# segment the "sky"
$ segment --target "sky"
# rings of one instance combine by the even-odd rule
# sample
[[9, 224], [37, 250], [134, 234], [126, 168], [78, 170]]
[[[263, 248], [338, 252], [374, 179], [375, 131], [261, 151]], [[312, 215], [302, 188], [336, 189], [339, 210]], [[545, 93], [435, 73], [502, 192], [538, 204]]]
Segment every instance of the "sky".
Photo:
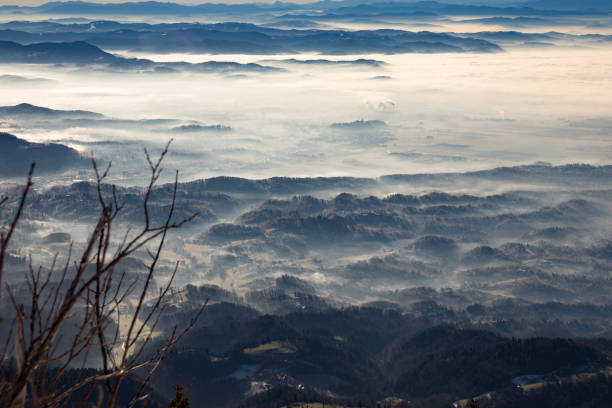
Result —
[[[278, 0], [153, 0], [153, 1], [179, 3], [181, 4], [194, 5], [206, 3], [271, 3]], [[35, 6], [43, 4], [52, 1], [67, 1], [65, 0], [0, 0], [0, 6], [6, 5]], [[152, 0], [78, 0], [81, 1], [95, 3], [114, 3], [137, 2], [150, 1]], [[478, 4], [487, 4], [492, 5], [508, 3], [508, 0], [475, 0], [471, 3]], [[280, 0], [284, 2], [305, 3], [317, 0]], [[456, 3], [456, 0], [447, 0], [448, 3]], [[364, 0], [364, 4], [369, 1]]]
[[[158, 0], [161, 2], [168, 2], [184, 4], [188, 4], [195, 5], [193, 4], [212, 3], [233, 3], [244, 2], [246, 1], [226, 0]], [[0, 0], [0, 5], [10, 5], [31, 6], [35, 6], [43, 4], [48, 2], [52, 0]], [[93, 1], [81, 0], [82, 1], [94, 3], [122, 3], [129, 2], [150, 1], [148, 0], [97, 0]], [[252, 3], [261, 2], [267, 2], [260, 0], [249, 0], [248, 2]]]

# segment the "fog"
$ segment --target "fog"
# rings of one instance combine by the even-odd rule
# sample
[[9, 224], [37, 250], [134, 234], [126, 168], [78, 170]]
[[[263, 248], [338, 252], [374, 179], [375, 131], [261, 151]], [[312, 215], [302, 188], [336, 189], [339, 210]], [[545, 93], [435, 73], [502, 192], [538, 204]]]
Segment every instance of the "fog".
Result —
[[[316, 55], [151, 55], [120, 53], [160, 61], [217, 61], [254, 62], [286, 69], [278, 73], [210, 74], [161, 74], [92, 72], [86, 69], [32, 65], [1, 65], [0, 74], [50, 80], [0, 82], [3, 105], [14, 105], [24, 102], [56, 109], [85, 109], [123, 120], [176, 119], [179, 124], [221, 125], [232, 127], [232, 132], [176, 132], [177, 123], [141, 126], [78, 125], [38, 126], [10, 120], [0, 123], [0, 129], [31, 141], [61, 141], [85, 153], [112, 160], [120, 173], [132, 173], [142, 166], [142, 146], [157, 147], [174, 138], [170, 166], [180, 168], [185, 179], [227, 175], [254, 178], [277, 176], [376, 176], [395, 173], [462, 171], [545, 161], [554, 164], [578, 162], [596, 164], [607, 163], [612, 147], [609, 137], [610, 107], [612, 103], [612, 57], [609, 48], [575, 50], [549, 48], [533, 50], [514, 49], [492, 54], [421, 54], [336, 56]], [[371, 59], [386, 62], [381, 67], [343, 66], [339, 67], [281, 62], [291, 58], [302, 60], [320, 59], [337, 60]], [[373, 128], [357, 124], [349, 131], [329, 126], [335, 123], [348, 123], [361, 120], [382, 120], [386, 125]]]
[[[608, 31], [587, 18], [561, 19], [555, 28], [542, 23], [522, 28], [520, 33], [495, 33], [486, 30], [508, 29], [515, 21], [500, 25], [454, 16], [424, 24], [420, 21], [317, 21], [325, 29], [369, 29], [389, 28], [451, 33], [454, 39], [483, 39], [499, 45], [484, 52], [444, 52], [357, 54], [294, 53], [234, 54], [221, 48], [218, 54], [141, 52], [111, 44], [111, 49], [87, 48], [112, 62], [0, 64], [0, 92], [5, 113], [0, 118], [0, 130], [34, 143], [62, 144], [113, 166], [108, 181], [123, 187], [142, 185], [148, 175], [143, 147], [155, 155], [172, 139], [161, 182], [172, 181], [174, 168], [180, 170], [180, 182], [232, 175], [250, 180], [225, 179], [181, 185], [180, 211], [202, 213], [194, 223], [172, 236], [161, 269], [177, 259], [186, 273], [178, 276], [175, 286], [215, 284], [234, 292], [232, 296], [263, 312], [284, 313], [299, 305], [287, 306], [266, 291], [277, 287], [285, 274], [302, 279], [322, 303], [332, 307], [382, 300], [406, 305], [431, 299], [445, 306], [463, 308], [477, 301], [491, 305], [501, 299], [609, 303], [608, 283], [600, 265], [609, 262], [606, 250], [610, 238], [609, 167], [564, 166], [570, 164], [608, 165], [612, 151], [612, 57], [610, 41], [598, 35]], [[86, 238], [97, 207], [85, 184], [72, 182], [92, 179], [92, 171], [80, 161], [76, 167], [38, 176], [14, 254], [18, 260], [30, 254], [44, 265], [73, 240], [77, 250]], [[119, 189], [119, 195], [130, 203], [117, 229], [119, 234], [142, 221], [136, 215], [139, 190]], [[127, 16], [120, 21], [204, 21], [200, 18]], [[192, 65], [211, 61], [234, 63], [211, 66], [209, 73], [195, 72]], [[0, 181], [5, 190], [21, 180], [11, 175]], [[154, 204], [161, 208], [169, 202], [161, 191]], [[273, 18], [256, 14], [248, 21], [271, 22]], [[282, 176], [309, 179], [251, 181]], [[26, 37], [36, 26], [21, 25]], [[353, 177], [361, 179], [311, 179], [318, 177]], [[427, 174], [422, 176], [384, 177], [395, 174]], [[588, 276], [588, 285], [570, 281]], [[608, 320], [593, 330], [609, 330]], [[490, 169], [534, 164], [529, 167], [495, 170]], [[149, 66], [128, 58], [155, 61]], [[77, 38], [88, 27], [75, 27]], [[163, 50], [163, 38], [152, 44]], [[18, 261], [12, 277], [21, 273]], [[23, 103], [31, 104], [16, 110], [10, 108]], [[166, 280], [163, 269], [158, 282]]]
[[[433, 2], [341, 1], [229, 5], [191, 1], [112, 4], [120, 1], [49, 3], [27, 0], [12, 8], [0, 0], [0, 236], [16, 225], [1, 270], [0, 306], [6, 323], [31, 304], [28, 281], [53, 269], [43, 287], [58, 300], [75, 290], [67, 284], [82, 262], [90, 262], [81, 278], [88, 285], [69, 320], [89, 319], [83, 301], [102, 308], [118, 306], [103, 325], [115, 339], [109, 353], [86, 352], [69, 367], [102, 368], [120, 348], [138, 359], [157, 354], [158, 342], [183, 326], [191, 329], [162, 363], [151, 390], [152, 406], [166, 406], [178, 378], [188, 378], [192, 405], [230, 408], [315, 405], [344, 406], [466, 406], [472, 395], [484, 406], [498, 406], [500, 396], [538, 399], [540, 390], [574, 398], [605, 382], [609, 386], [612, 307], [612, 8], [603, 0], [581, 2], [488, 0]], [[70, 345], [77, 326], [70, 321], [57, 332], [59, 352]], [[130, 315], [136, 317], [146, 350], [133, 352]], [[23, 337], [22, 326], [0, 326], [0, 343], [10, 345], [9, 336]], [[32, 187], [21, 207], [24, 179], [31, 162], [36, 163]], [[100, 264], [110, 266], [109, 275], [89, 280]], [[15, 371], [5, 352], [0, 373]], [[108, 260], [122, 248], [130, 254], [119, 262]], [[92, 244], [108, 256], [84, 254]], [[153, 162], [162, 154], [161, 176]], [[205, 304], [200, 320], [191, 320]]]

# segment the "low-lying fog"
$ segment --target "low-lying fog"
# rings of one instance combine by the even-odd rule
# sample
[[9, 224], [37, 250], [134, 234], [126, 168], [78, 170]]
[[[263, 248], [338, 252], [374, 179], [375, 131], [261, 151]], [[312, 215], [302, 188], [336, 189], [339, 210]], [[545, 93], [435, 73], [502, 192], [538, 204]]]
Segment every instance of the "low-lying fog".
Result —
[[[102, 20], [105, 14], [59, 16], [52, 11], [16, 9], [0, 16], [0, 233], [17, 211], [28, 163], [37, 161], [35, 179], [4, 261], [0, 311], [14, 310], [11, 302], [31, 304], [24, 278], [31, 266], [68, 265], [65, 272], [51, 274], [49, 289], [74, 273], [69, 260], [79, 259], [100, 216], [100, 199], [121, 208], [107, 234], [110, 253], [137, 234], [146, 219], [150, 228], [187, 218], [192, 221], [169, 233], [150, 285], [144, 286], [155, 239], [114, 266], [108, 292], [126, 283], [137, 290], [121, 302], [115, 323], [121, 340], [126, 337], [125, 317], [151, 308], [160, 287], [172, 280], [159, 326], [149, 324], [153, 337], [184, 325], [196, 324], [179, 351], [169, 356], [155, 390], [169, 390], [179, 376], [193, 377], [193, 404], [217, 406], [276, 387], [315, 387], [328, 395], [359, 395], [363, 388], [386, 406], [399, 399], [381, 398], [388, 390], [420, 406], [411, 394], [413, 367], [434, 367], [432, 372], [453, 373], [452, 387], [473, 362], [510, 377], [498, 383], [517, 392], [515, 378], [560, 379], [555, 370], [541, 376], [523, 363], [511, 372], [503, 359], [460, 356], [510, 343], [520, 358], [539, 355], [513, 338], [543, 337], [582, 338], [566, 348], [541, 340], [558, 354], [542, 354], [568, 374], [610, 372], [610, 342], [593, 338], [612, 339], [612, 49], [611, 13], [527, 11], [475, 16], [398, 11], [402, 3], [375, 3], [353, 9], [333, 7], [341, 2], [321, 2], [321, 10], [286, 9], [282, 4], [222, 17], [220, 10], [205, 16], [164, 17], [163, 13], [150, 18], [128, 9], [114, 21], [140, 21], [150, 25], [131, 25]], [[150, 174], [143, 147], [155, 156], [173, 139], [161, 178], [149, 194], [144, 193]], [[605, 349], [606, 360], [582, 360], [571, 371], [557, 355], [570, 356], [587, 346]], [[89, 156], [114, 164], [100, 189], [94, 185]], [[230, 22], [219, 26], [153, 25], [154, 22]], [[205, 301], [208, 306], [198, 323], [188, 322]], [[57, 338], [71, 339], [73, 325], [64, 325]], [[422, 337], [421, 330], [441, 324], [452, 325]], [[133, 308], [141, 290], [147, 291], [144, 308]], [[100, 368], [98, 357], [87, 354], [85, 365]], [[461, 398], [497, 389], [487, 384]], [[171, 186], [176, 168], [181, 172], [176, 191]], [[0, 325], [0, 341], [12, 331]], [[429, 32], [373, 31], [381, 28]]]
[[[174, 142], [168, 167], [180, 168], [185, 180], [226, 174], [244, 177], [343, 175], [370, 177], [393, 173], [458, 171], [546, 161], [555, 164], [578, 162], [597, 164], [608, 162], [612, 149], [610, 134], [612, 126], [612, 54], [610, 48], [572, 49], [551, 47], [528, 50], [513, 47], [502, 53], [421, 54], [336, 56], [314, 55], [138, 55], [122, 52], [125, 56], [145, 57], [157, 61], [217, 61], [252, 62], [286, 69], [280, 72], [227, 75], [179, 73], [167, 74], [124, 73], [116, 74], [73, 68], [37, 65], [0, 65], [0, 78], [12, 75], [38, 80], [0, 81], [3, 106], [26, 102], [55, 109], [82, 109], [100, 113], [110, 118], [127, 120], [178, 119], [178, 122], [116, 123], [107, 122], [65, 125], [39, 124], [1, 119], [0, 129], [31, 141], [59, 141], [102, 158], [112, 158], [117, 172], [127, 185], [136, 181], [128, 176], [143, 168], [142, 146], [160, 146], [172, 137]], [[372, 59], [385, 64], [321, 65], [282, 62], [290, 58], [339, 60]], [[192, 124], [223, 127], [202, 129], [184, 128]]]

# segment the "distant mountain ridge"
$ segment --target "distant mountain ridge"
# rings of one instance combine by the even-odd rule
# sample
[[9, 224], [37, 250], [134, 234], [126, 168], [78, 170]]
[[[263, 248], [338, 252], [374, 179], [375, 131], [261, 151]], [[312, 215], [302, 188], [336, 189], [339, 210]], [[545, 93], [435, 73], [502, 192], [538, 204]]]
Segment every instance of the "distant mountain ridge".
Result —
[[206, 124], [196, 121], [182, 121], [178, 119], [159, 118], [141, 119], [119, 118], [111, 117], [95, 112], [80, 110], [61, 110], [38, 106], [27, 103], [23, 103], [13, 106], [0, 106], [0, 121], [7, 118], [18, 127], [25, 123], [35, 126], [43, 126], [47, 128], [64, 129], [72, 127], [89, 127], [104, 126], [125, 129], [131, 127], [140, 129], [144, 126], [153, 126], [159, 131], [169, 131], [179, 133], [216, 132], [231, 132], [233, 127], [221, 124]]
[[24, 45], [8, 41], [0, 41], [0, 62], [7, 63], [71, 63], [80, 64], [91, 63], [106, 64], [114, 62], [118, 60], [118, 58], [90, 44], [80, 41], [68, 43], [39, 43]]
[[184, 62], [168, 62], [160, 63], [146, 59], [124, 58], [108, 53], [97, 47], [83, 41], [71, 42], [50, 42], [25, 45], [10, 41], [0, 41], [0, 63], [56, 64], [73, 64], [81, 66], [98, 66], [102, 69], [106, 69], [114, 71], [144, 71], [160, 73], [169, 73], [182, 71], [197, 72], [219, 72], [223, 73], [234, 72], [268, 72], [283, 71], [279, 68], [264, 66], [253, 63], [244, 64], [233, 62], [211, 61], [195, 64]]
[[389, 175], [376, 178], [342, 177], [309, 177], [303, 178], [281, 177], [274, 177], [266, 179], [249, 179], [237, 177], [222, 176], [188, 182], [184, 183], [186, 187], [190, 186], [209, 191], [228, 193], [242, 192], [247, 193], [274, 193], [285, 194], [302, 193], [315, 190], [336, 189], [356, 189], [368, 186], [374, 186], [378, 183], [407, 184], [420, 184], [427, 181], [441, 181], [450, 182], [462, 180], [490, 179], [495, 180], [529, 180], [533, 182], [566, 179], [568, 183], [585, 183], [589, 180], [595, 183], [599, 180], [605, 180], [612, 179], [612, 165], [597, 166], [585, 164], [571, 164], [556, 166], [535, 164], [510, 167], [505, 167], [461, 173], [431, 173]]
[[[515, 31], [487, 31], [464, 33], [450, 32], [444, 33], [403, 31], [394, 29], [349, 31], [316, 29], [303, 29], [297, 30], [272, 28], [268, 25], [257, 25], [248, 23], [230, 22], [208, 24], [196, 23], [171, 23], [165, 24], [123, 23], [112, 21], [100, 20], [83, 23], [61, 23], [49, 21], [14, 21], [0, 24], [0, 41], [14, 42], [26, 45], [43, 42], [85, 42], [109, 52], [113, 50], [126, 50], [157, 53], [188, 52], [219, 54], [235, 53], [256, 54], [278, 54], [308, 52], [318, 52], [324, 54], [342, 54], [376, 52], [390, 54], [416, 52], [497, 52], [507, 45], [529, 43], [554, 43], [558, 41], [582, 41], [588, 46], [610, 41], [612, 35], [588, 34], [584, 35], [555, 32], [537, 33], [527, 33]], [[556, 18], [518, 17], [502, 17], [496, 16], [465, 20], [486, 24], [504, 24], [510, 26], [538, 26], [550, 24]], [[271, 61], [296, 64], [381, 66], [384, 62], [366, 59], [357, 59], [350, 61], [276, 59]]]
[[[87, 44], [107, 50], [124, 50], [160, 53], [192, 52], [218, 54], [279, 54], [313, 52], [335, 55], [366, 53], [382, 53], [386, 54], [407, 53], [456, 52], [497, 52], [503, 50], [496, 43], [476, 38], [468, 38], [446, 33], [418, 32], [389, 29], [381, 30], [283, 30], [242, 23], [192, 24], [183, 23], [150, 25], [138, 24], [134, 25], [103, 22], [99, 31], [95, 22], [88, 25], [78, 24], [68, 24], [58, 28], [55, 24], [25, 23], [0, 24], [0, 41], [28, 44], [41, 43], [70, 43], [72, 48], [80, 47], [84, 53]], [[111, 62], [120, 58], [91, 48], [90, 53], [101, 61]], [[16, 52], [4, 44], [8, 52]]]
[[535, 8], [544, 9], [573, 10], [578, 9], [587, 10], [591, 10], [612, 11], [612, 3], [608, 0], [578, 0], [580, 1], [572, 0], [530, 0], [525, 3], [526, 6]]
[[105, 115], [93, 112], [81, 110], [58, 110], [37, 106], [27, 103], [23, 103], [13, 106], [4, 106], [0, 107], [0, 117], [5, 116], [27, 116], [68, 117], [91, 118], [103, 118]]
[[447, 2], [419, 1], [387, 2], [389, 1], [344, 0], [346, 1], [321, 1], [308, 4], [298, 4], [290, 2], [260, 3], [228, 4], [205, 2], [195, 5], [189, 5], [167, 2], [158, 2], [154, 1], [138, 2], [112, 3], [108, 4], [78, 1], [58, 2], [50, 2], [34, 7], [12, 5], [0, 7], [0, 10], [37, 14], [55, 14], [68, 15], [72, 14], [109, 15], [115, 14], [132, 15], [175, 15], [182, 16], [191, 15], [233, 13], [258, 13], [274, 11], [309, 10], [335, 10], [345, 7], [358, 7], [364, 5], [375, 8], [379, 5], [386, 5], [392, 4], [398, 7], [409, 7], [417, 12], [436, 10], [446, 14], [452, 13], [459, 14], [468, 11], [472, 13], [514, 13], [522, 9], [538, 10], [546, 12], [557, 11], [564, 12], [570, 10], [580, 11], [599, 10], [610, 10], [610, 4], [605, 0], [588, 0], [577, 2], [573, 0], [564, 0], [558, 1], [548, 0], [483, 2], [485, 1], [451, 1]]

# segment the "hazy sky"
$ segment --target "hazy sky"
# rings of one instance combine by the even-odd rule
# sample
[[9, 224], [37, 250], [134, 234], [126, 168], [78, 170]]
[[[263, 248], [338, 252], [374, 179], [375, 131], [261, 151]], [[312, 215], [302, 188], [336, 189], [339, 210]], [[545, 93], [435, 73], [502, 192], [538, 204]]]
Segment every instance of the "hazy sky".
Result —
[[[265, 0], [158, 0], [161, 2], [168, 2], [186, 4], [218, 3], [247, 3], [268, 2], [272, 2], [272, 0], [269, 1]], [[11, 5], [30, 6], [34, 6], [46, 3], [52, 0], [0, 0], [0, 5]], [[92, 1], [84, 0], [85, 2], [100, 3], [118, 3], [131, 2], [150, 1], [148, 0], [98, 0]], [[289, 2], [294, 0], [284, 0]]]
[[[155, 0], [153, 1], [187, 4], [220, 3], [271, 3], [278, 0]], [[66, 0], [0, 0], [0, 5], [9, 5], [32, 6], [43, 4], [52, 1], [68, 1]], [[114, 3], [135, 2], [152, 1], [150, 0], [80, 0], [80, 1], [96, 3]], [[470, 3], [479, 4], [483, 4], [496, 5], [508, 3], [513, 3], [509, 0], [475, 0]], [[313, 2], [319, 0], [280, 0], [284, 2], [304, 3]], [[447, 0], [446, 3], [457, 3], [457, 0]], [[363, 3], [368, 3], [368, 0], [364, 0]]]
[[[228, 4], [237, 3], [272, 3], [278, 0], [78, 0], [81, 1], [95, 3], [117, 3], [134, 2], [153, 1], [178, 3], [192, 5], [207, 3], [224, 3]], [[53, 1], [69, 1], [67, 0], [0, 0], [0, 6], [7, 5], [34, 6]], [[510, 3], [513, 3], [512, 0], [473, 0], [468, 3], [478, 4], [495, 5], [502, 5]], [[319, 0], [279, 0], [283, 2], [304, 3], [314, 2]], [[462, 1], [454, 0], [445, 0], [446, 3], [459, 3]], [[363, 3], [373, 2], [371, 0], [363, 0]]]

